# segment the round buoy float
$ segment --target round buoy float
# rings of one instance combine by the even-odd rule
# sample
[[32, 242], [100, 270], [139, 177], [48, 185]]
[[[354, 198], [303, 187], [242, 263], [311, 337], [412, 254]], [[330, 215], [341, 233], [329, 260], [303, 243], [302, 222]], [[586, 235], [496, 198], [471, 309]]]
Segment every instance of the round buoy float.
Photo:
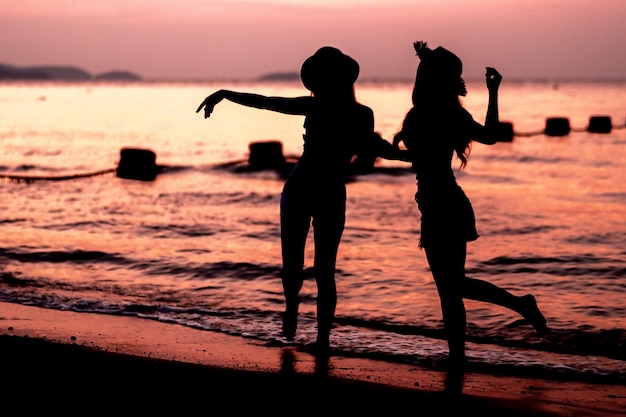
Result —
[[286, 162], [283, 152], [282, 142], [273, 140], [267, 141], [251, 142], [249, 145], [249, 152], [248, 163], [252, 169], [282, 169]]
[[499, 122], [497, 136], [499, 138], [499, 142], [512, 142], [514, 138], [515, 134], [513, 128], [513, 124], [510, 122]]
[[562, 117], [555, 117], [551, 118], [547, 118], [544, 133], [549, 136], [564, 136], [570, 134], [570, 128], [569, 119]]
[[612, 122], [610, 116], [591, 116], [589, 120], [589, 124], [587, 128], [587, 132], [598, 133], [610, 133], [612, 129]]
[[145, 181], [153, 181], [160, 169], [156, 164], [156, 154], [152, 151], [147, 149], [133, 148], [122, 148], [120, 152], [120, 160], [116, 171], [116, 175], [121, 178]]

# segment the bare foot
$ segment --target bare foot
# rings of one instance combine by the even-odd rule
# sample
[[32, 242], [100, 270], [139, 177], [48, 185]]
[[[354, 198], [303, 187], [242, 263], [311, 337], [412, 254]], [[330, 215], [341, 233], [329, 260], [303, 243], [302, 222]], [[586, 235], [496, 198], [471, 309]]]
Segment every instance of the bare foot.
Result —
[[537, 333], [540, 338], [543, 338], [544, 335], [549, 332], [549, 328], [547, 326], [545, 318], [539, 309], [537, 305], [535, 297], [530, 294], [528, 294], [521, 297], [521, 302], [522, 306], [521, 311], [522, 316], [533, 326]]
[[298, 309], [297, 305], [294, 307], [288, 307], [283, 314], [282, 333], [285, 338], [289, 340], [293, 340], [297, 329]]
[[449, 355], [447, 362], [447, 371], [444, 386], [444, 390], [446, 394], [454, 396], [461, 395], [465, 380], [465, 369], [467, 360], [464, 354], [458, 355]]

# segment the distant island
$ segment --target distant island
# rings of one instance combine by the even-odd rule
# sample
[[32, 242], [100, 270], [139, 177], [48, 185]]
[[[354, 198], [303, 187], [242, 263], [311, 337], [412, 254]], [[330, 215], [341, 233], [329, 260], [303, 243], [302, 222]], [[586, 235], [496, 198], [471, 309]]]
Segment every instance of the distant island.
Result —
[[300, 81], [300, 73], [296, 72], [272, 72], [274, 73], [269, 73], [261, 76], [256, 79], [259, 81]]
[[131, 72], [125, 71], [111, 71], [99, 74], [92, 74], [80, 68], [69, 66], [43, 66], [17, 67], [5, 64], [0, 64], [0, 80], [31, 80], [36, 81], [40, 80], [59, 81], [115, 80], [128, 81], [140, 81], [142, 77]]

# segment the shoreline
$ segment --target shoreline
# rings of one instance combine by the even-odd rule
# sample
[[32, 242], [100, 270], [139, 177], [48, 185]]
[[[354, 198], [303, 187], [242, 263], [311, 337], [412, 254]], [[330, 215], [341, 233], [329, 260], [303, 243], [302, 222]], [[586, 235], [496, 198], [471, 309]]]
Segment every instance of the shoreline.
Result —
[[292, 414], [302, 410], [322, 412], [344, 410], [368, 415], [381, 410], [414, 410], [416, 415], [441, 415], [449, 407], [461, 407], [466, 413], [484, 416], [609, 416], [626, 415], [626, 386], [598, 384], [471, 373], [466, 374], [464, 393], [452, 402], [443, 392], [445, 373], [411, 365], [395, 364], [369, 359], [332, 356], [327, 363], [320, 364], [309, 354], [288, 346], [269, 346], [264, 343], [216, 332], [197, 330], [178, 325], [127, 317], [58, 311], [0, 302], [0, 367], [3, 371], [2, 388], [6, 399], [27, 395], [38, 399], [46, 398], [45, 411], [54, 406], [64, 408], [88, 400], [97, 402], [103, 407], [121, 411], [121, 406], [162, 411], [162, 407], [195, 410], [203, 407], [210, 410], [221, 404], [233, 411], [270, 412], [274, 414]]

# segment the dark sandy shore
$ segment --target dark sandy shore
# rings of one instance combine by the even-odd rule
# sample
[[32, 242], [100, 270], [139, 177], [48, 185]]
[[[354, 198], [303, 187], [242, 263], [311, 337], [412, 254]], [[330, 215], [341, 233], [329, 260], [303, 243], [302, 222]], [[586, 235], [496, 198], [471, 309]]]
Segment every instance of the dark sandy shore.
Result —
[[626, 387], [620, 386], [473, 374], [467, 375], [465, 392], [459, 397], [451, 397], [442, 392], [444, 374], [430, 370], [370, 360], [334, 357], [320, 365], [308, 354], [289, 347], [273, 347], [218, 333], [190, 329], [175, 325], [130, 318], [53, 311], [0, 302], [0, 393], [7, 415], [32, 415], [36, 413], [66, 413], [70, 415], [103, 415], [111, 412], [120, 415], [243, 415], [257, 413], [272, 415], [310, 415], [523, 416], [626, 416]]

